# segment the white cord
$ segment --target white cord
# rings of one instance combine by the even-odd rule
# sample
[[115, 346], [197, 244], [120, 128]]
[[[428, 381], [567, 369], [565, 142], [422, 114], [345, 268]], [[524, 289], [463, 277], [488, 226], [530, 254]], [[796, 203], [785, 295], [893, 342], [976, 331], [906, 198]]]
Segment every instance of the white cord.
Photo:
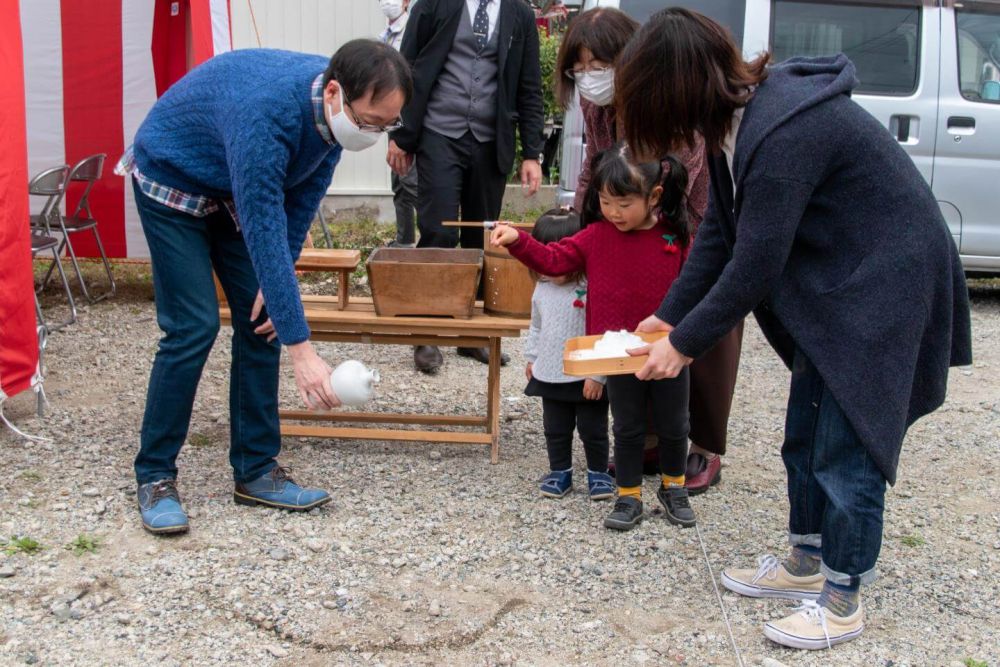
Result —
[[11, 430], [18, 435], [30, 441], [42, 443], [47, 442], [52, 442], [52, 439], [41, 436], [36, 436], [27, 434], [21, 431], [10, 422], [3, 413], [3, 404], [7, 398], [5, 398], [0, 400], [0, 420]]
[[696, 522], [695, 526], [697, 535], [712, 584], [729, 636], [738, 666], [744, 667], [744, 663], [735, 638], [722, 597], [715, 578], [713, 568], [707, 552], [700, 528]]

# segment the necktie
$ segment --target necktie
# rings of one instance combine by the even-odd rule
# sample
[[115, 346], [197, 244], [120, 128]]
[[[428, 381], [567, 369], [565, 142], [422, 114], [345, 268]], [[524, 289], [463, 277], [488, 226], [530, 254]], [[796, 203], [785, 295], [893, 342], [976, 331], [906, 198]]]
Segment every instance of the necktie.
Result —
[[477, 9], [473, 23], [473, 30], [476, 40], [478, 50], [481, 51], [485, 48], [488, 40], [489, 26], [489, 17], [487, 11], [487, 6], [490, 0], [480, 0], [478, 9]]

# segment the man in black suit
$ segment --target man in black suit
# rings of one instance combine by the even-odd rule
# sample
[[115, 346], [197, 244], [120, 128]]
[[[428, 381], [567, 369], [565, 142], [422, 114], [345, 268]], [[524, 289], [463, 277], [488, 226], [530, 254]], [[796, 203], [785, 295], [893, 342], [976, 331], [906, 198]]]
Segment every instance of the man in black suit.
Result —
[[[543, 112], [538, 35], [533, 10], [522, 0], [421, 0], [414, 4], [400, 50], [413, 67], [414, 94], [402, 114], [404, 126], [391, 135], [387, 160], [397, 174], [407, 173], [415, 155], [421, 166], [418, 176], [418, 246], [483, 248], [483, 229], [442, 227], [442, 221], [462, 219], [472, 221], [495, 220], [499, 217], [507, 178], [513, 167], [515, 150], [515, 125], [520, 131], [523, 161], [520, 173], [522, 185], [533, 195], [541, 182], [541, 156], [543, 149]], [[415, 349], [415, 363], [420, 370], [433, 373], [443, 362], [438, 348], [422, 346]], [[477, 348], [460, 348], [458, 353], [488, 363], [488, 351]]]

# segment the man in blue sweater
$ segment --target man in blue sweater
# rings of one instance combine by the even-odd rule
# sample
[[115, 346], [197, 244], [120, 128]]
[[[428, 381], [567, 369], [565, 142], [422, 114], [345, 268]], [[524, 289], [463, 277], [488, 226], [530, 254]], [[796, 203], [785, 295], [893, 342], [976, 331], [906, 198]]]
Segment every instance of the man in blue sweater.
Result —
[[281, 447], [277, 399], [281, 344], [288, 347], [300, 396], [309, 408], [333, 408], [340, 404], [330, 385], [331, 368], [313, 349], [293, 267], [343, 150], [358, 151], [374, 145], [381, 133], [400, 127], [399, 113], [413, 91], [408, 64], [393, 48], [373, 40], [355, 40], [342, 46], [329, 61], [318, 56], [272, 50], [240, 50], [211, 59], [180, 80], [154, 105], [116, 171], [132, 178], [136, 201], [152, 259], [158, 323], [163, 332], [152, 370], [135, 469], [143, 527], [156, 534], [185, 532], [189, 527], [176, 487], [176, 460], [187, 434], [197, 385], [220, 326], [212, 270], [217, 274], [232, 312], [233, 331], [230, 388], [231, 436], [230, 460], [234, 473], [236, 503], [306, 511], [331, 500], [324, 490], [300, 488], [275, 461]]

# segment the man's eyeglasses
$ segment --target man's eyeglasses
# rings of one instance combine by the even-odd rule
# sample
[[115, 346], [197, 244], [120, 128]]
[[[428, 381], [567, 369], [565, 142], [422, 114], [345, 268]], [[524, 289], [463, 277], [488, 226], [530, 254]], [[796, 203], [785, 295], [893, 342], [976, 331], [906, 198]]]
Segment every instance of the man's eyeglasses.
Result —
[[363, 122], [357, 115], [346, 96], [344, 96], [344, 105], [350, 112], [352, 120], [361, 132], [372, 133], [383, 133], [395, 131], [403, 127], [403, 122], [401, 118], [398, 118], [393, 122], [385, 126], [376, 125]]
[[611, 67], [595, 67], [597, 68], [581, 69], [568, 69], [563, 72], [564, 76], [568, 79], [575, 81], [580, 77], [587, 73], [596, 74], [602, 74], [612, 69]]

